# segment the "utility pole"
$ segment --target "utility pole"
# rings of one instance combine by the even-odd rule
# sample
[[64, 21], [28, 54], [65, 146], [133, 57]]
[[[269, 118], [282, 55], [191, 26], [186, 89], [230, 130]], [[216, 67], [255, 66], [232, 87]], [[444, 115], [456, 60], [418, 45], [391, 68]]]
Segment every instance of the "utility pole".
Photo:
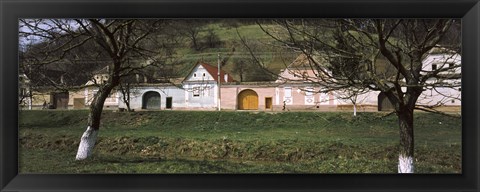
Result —
[[217, 65], [218, 63], [217, 70], [217, 84], [218, 82], [217, 89], [218, 96], [217, 101], [218, 111], [222, 110], [221, 109], [221, 78], [220, 73], [221, 69], [220, 58], [220, 53], [218, 53], [218, 58]]

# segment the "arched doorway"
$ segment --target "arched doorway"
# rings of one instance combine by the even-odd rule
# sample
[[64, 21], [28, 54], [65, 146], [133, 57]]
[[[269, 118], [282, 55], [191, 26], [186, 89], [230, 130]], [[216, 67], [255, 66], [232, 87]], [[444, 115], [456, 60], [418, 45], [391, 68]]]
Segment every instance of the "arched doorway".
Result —
[[378, 96], [378, 111], [392, 111], [394, 110], [394, 106], [393, 105], [388, 98], [382, 91]]
[[143, 96], [142, 105], [142, 109], [160, 109], [160, 102], [161, 100], [160, 95], [158, 92], [152, 91], [148, 91], [150, 92], [146, 92]]
[[258, 108], [258, 96], [256, 92], [252, 90], [248, 89], [249, 90], [244, 90], [239, 93], [238, 98], [238, 109], [243, 110], [257, 110]]

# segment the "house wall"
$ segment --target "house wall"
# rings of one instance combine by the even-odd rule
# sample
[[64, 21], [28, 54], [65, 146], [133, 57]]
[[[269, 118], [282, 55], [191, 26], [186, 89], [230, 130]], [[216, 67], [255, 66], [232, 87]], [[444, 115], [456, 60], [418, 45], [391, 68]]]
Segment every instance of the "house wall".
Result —
[[441, 87], [437, 87], [433, 89], [428, 89], [423, 92], [422, 93], [418, 99], [417, 102], [418, 105], [443, 106], [461, 107], [461, 90], [458, 88]]
[[[68, 107], [70, 109], [76, 109], [87, 108], [87, 106], [85, 102], [85, 93], [84, 89], [77, 91], [73, 91], [69, 92], [69, 96]], [[83, 99], [83, 106], [80, 108], [76, 108], [74, 107], [75, 101], [79, 101], [75, 99]], [[77, 105], [78, 107], [78, 104]]]
[[215, 110], [217, 108], [217, 104], [218, 92], [217, 85], [215, 81], [206, 81], [204, 82], [185, 82], [183, 86], [185, 101], [185, 107], [189, 108], [196, 109]]
[[445, 74], [452, 73], [461, 74], [461, 56], [458, 54], [429, 54], [422, 62], [422, 68], [423, 72], [420, 73], [424, 74], [428, 71], [432, 71], [433, 70], [432, 65], [436, 65], [436, 69], [446, 68], [450, 67], [450, 64], [454, 64], [454, 69], [447, 71], [442, 72], [439, 74]]
[[[258, 110], [276, 110], [277, 106], [275, 105], [276, 101], [275, 92], [275, 87], [266, 86], [246, 85], [221, 85], [221, 108], [229, 110], [238, 110], [238, 97], [241, 92], [245, 90], [251, 90], [255, 91], [258, 97]], [[266, 109], [265, 100], [268, 97], [272, 98], [272, 105], [273, 109]]]
[[[172, 97], [172, 109], [182, 109], [186, 108], [185, 97], [185, 92], [184, 90], [174, 86], [156, 85], [158, 86], [146, 86], [135, 89], [130, 93], [130, 105], [131, 109], [141, 110], [143, 105], [143, 98], [144, 94], [151, 91], [156, 92], [160, 94], [160, 109], [166, 109], [166, 103], [167, 97]], [[119, 97], [122, 97], [122, 93], [118, 92], [118, 108], [126, 108], [124, 101]]]
[[286, 84], [278, 87], [277, 89], [279, 100], [278, 104], [283, 110], [284, 100], [285, 102], [285, 110], [318, 110], [322, 111], [327, 110], [336, 110], [337, 100], [333, 93], [319, 93], [319, 88], [314, 85], [310, 84]]
[[[104, 103], [104, 107], [107, 108], [117, 108], [119, 105], [119, 96], [118, 91], [114, 90], [112, 90], [110, 94], [106, 99]], [[94, 94], [98, 93], [98, 89], [99, 88], [91, 86], [93, 87], [87, 87], [83, 90], [83, 94], [85, 99], [85, 106], [89, 106], [93, 100]], [[79, 91], [79, 95], [81, 94]], [[72, 101], [72, 105], [73, 107], [73, 103]]]
[[346, 97], [345, 93], [340, 92], [336, 92], [333, 94], [337, 95], [337, 102], [336, 100], [338, 110], [348, 111], [353, 110], [353, 102], [354, 101], [356, 102], [357, 111], [377, 111], [378, 109], [378, 95], [381, 93], [378, 91], [371, 91], [357, 95], [357, 97], [352, 99], [353, 101], [350, 99], [344, 97]]
[[50, 93], [48, 92], [33, 92], [32, 95], [32, 102], [31, 100], [32, 109], [42, 109], [43, 107], [44, 102], [49, 103], [50, 101]]
[[[229, 110], [238, 110], [238, 98], [240, 93], [244, 90], [252, 90], [256, 92], [258, 96], [258, 110], [268, 110], [278, 111], [287, 110], [335, 110], [337, 102], [333, 93], [314, 93], [319, 90], [310, 85], [280, 85], [272, 84], [270, 85], [222, 85], [221, 90], [221, 108]], [[266, 98], [272, 98], [272, 109], [266, 109]], [[287, 90], [291, 90], [289, 95]]]

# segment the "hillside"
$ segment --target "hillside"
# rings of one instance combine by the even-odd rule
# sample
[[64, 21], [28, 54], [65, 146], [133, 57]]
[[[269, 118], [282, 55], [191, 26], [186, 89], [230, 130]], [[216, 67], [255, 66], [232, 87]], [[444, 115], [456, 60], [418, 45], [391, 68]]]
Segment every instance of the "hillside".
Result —
[[[297, 56], [297, 54], [277, 48], [271, 45], [276, 42], [265, 33], [261, 29], [257, 24], [246, 24], [238, 23], [236, 27], [229, 26], [223, 21], [211, 21], [213, 22], [203, 25], [198, 35], [199, 42], [203, 44], [201, 50], [196, 50], [191, 47], [191, 40], [187, 38], [183, 39], [182, 46], [176, 49], [177, 54], [176, 57], [174, 70], [178, 77], [182, 77], [186, 76], [189, 70], [199, 61], [203, 61], [217, 67], [218, 59], [219, 54], [222, 65], [222, 69], [230, 73], [238, 81], [240, 81], [240, 73], [241, 69], [238, 69], [240, 64], [244, 69], [244, 81], [257, 81], [258, 71], [262, 70], [252, 62], [252, 57], [250, 53], [240, 41], [239, 33], [255, 51], [254, 55], [262, 61], [264, 67], [270, 71], [277, 74]], [[210, 33], [214, 33], [218, 38], [218, 43], [213, 47], [207, 46], [205, 42]]]

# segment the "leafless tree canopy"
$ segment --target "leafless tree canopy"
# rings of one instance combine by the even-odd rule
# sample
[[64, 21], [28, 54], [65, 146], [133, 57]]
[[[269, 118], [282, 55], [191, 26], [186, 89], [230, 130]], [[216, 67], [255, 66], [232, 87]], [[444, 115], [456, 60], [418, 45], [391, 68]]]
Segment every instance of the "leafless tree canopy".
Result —
[[47, 81], [42, 83], [59, 88], [72, 88], [72, 86], [80, 86], [89, 80], [95, 81], [92, 77], [95, 72], [111, 65], [110, 69], [114, 70], [113, 63], [122, 63], [116, 69], [119, 77], [127, 76], [133, 73], [144, 73], [146, 68], [158, 68], [165, 64], [174, 51], [174, 38], [158, 38], [161, 36], [165, 37], [169, 35], [167, 31], [172, 30], [168, 20], [130, 20], [84, 19], [20, 19], [20, 38], [21, 50], [20, 67], [29, 77], [34, 79], [38, 82]]
[[[273, 29], [262, 28], [264, 31], [279, 42], [279, 46], [284, 46], [297, 52], [305, 54], [308, 58], [308, 67], [314, 70], [317, 74], [308, 80], [320, 84], [324, 92], [333, 90], [370, 89], [384, 92], [390, 94], [389, 98], [399, 103], [414, 102], [409, 97], [420, 93], [426, 87], [438, 86], [459, 88], [459, 81], [452, 82], [442, 81], [428, 81], [432, 79], [461, 79], [460, 74], [449, 72], [458, 70], [462, 65], [451, 65], [439, 66], [436, 70], [425, 69], [421, 62], [430, 52], [445, 53], [460, 53], [460, 22], [452, 19], [340, 19], [322, 20], [301, 19], [297, 20], [275, 20], [280, 27]], [[402, 91], [402, 87], [407, 87], [406, 92]]]
[[[321, 92], [338, 91], [342, 92], [344, 98], [355, 98], [357, 94], [370, 90], [379, 91], [387, 96], [388, 100], [392, 103], [399, 119], [400, 135], [400, 165], [406, 159], [412, 159], [414, 154], [413, 112], [415, 108], [432, 112], [431, 108], [420, 107], [416, 105], [419, 96], [427, 89], [446, 88], [459, 89], [461, 80], [460, 64], [452, 61], [456, 55], [461, 53], [460, 32], [460, 21], [452, 19], [285, 19], [273, 22], [279, 26], [272, 28], [265, 27], [264, 22], [259, 22], [260, 28], [278, 42], [278, 46], [282, 46], [302, 54], [306, 57], [302, 67], [311, 68], [316, 74], [312, 77], [306, 77], [306, 81], [318, 84]], [[444, 62], [430, 69], [425, 67], [423, 61], [427, 56], [432, 54], [445, 55]], [[411, 167], [408, 172], [413, 171], [413, 165], [405, 167]], [[399, 171], [403, 167], [399, 165]]]

